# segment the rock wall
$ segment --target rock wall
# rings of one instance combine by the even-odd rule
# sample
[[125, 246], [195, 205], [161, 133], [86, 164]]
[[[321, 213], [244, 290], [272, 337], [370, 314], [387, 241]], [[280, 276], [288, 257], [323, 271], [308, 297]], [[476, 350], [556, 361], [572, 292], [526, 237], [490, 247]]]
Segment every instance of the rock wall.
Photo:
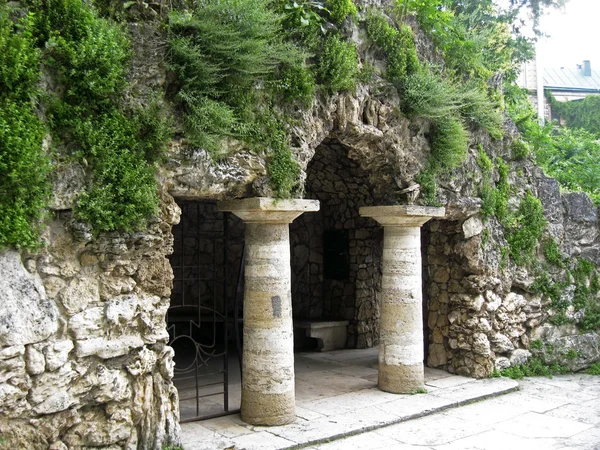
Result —
[[[525, 363], [533, 353], [548, 364], [559, 363], [577, 371], [600, 359], [600, 337], [597, 332], [582, 333], [574, 324], [553, 325], [547, 320], [555, 314], [549, 296], [534, 289], [535, 280], [547, 272], [551, 279], [563, 283], [561, 297], [570, 304], [566, 313], [571, 322], [577, 322], [583, 312], [573, 308], [574, 281], [569, 273], [574, 267], [575, 262], [566, 263], [566, 267], [555, 267], [545, 261], [541, 246], [537, 250], [534, 262], [526, 267], [517, 267], [501, 251], [508, 246], [500, 224], [493, 218], [486, 222], [478, 214], [466, 207], [464, 217], [451, 221], [433, 221], [425, 226], [427, 246], [424, 250], [428, 272], [426, 279], [428, 346], [428, 366], [441, 368], [463, 375], [477, 377], [488, 377], [493, 371]], [[598, 216], [597, 209], [586, 195], [581, 193], [560, 194], [557, 182], [529, 164], [523, 163], [525, 172], [532, 175], [514, 180], [516, 198], [527, 190], [535, 192], [542, 201], [547, 222], [545, 239], [556, 239], [564, 259], [582, 257], [598, 265], [599, 261]], [[519, 167], [512, 165], [511, 174], [514, 178]], [[532, 341], [538, 341], [535, 347], [531, 345]]]
[[[158, 449], [178, 439], [178, 396], [173, 384], [173, 350], [169, 347], [165, 316], [170, 303], [173, 274], [168, 258], [173, 250], [172, 226], [180, 220], [177, 200], [205, 200], [270, 195], [265, 158], [232, 141], [232, 156], [215, 163], [204, 150], [187, 148], [183, 140], [173, 140], [158, 176], [162, 192], [161, 211], [142, 232], [92, 235], [86, 226], [72, 219], [71, 209], [84, 183], [84, 168], [65, 163], [56, 179], [51, 209], [57, 212], [44, 237], [45, 246], [36, 254], [7, 250], [0, 252], [0, 434], [10, 447], [31, 449], [98, 448]], [[302, 169], [301, 180], [305, 196], [322, 201], [321, 213], [301, 216], [291, 227], [295, 318], [350, 319], [348, 347], [366, 347], [377, 344], [382, 230], [374, 221], [357, 217], [360, 205], [387, 205], [405, 201], [397, 195], [425, 166], [429, 155], [428, 122], [398, 115], [399, 95], [377, 75], [370, 85], [359, 85], [355, 92], [318, 97], [308, 109], [281, 109], [289, 119], [294, 156]], [[479, 214], [481, 202], [477, 195], [482, 176], [476, 161], [478, 144], [493, 158], [510, 159], [510, 144], [517, 135], [513, 125], [506, 123], [506, 138], [497, 142], [473, 129], [468, 158], [462, 168], [440, 183], [441, 201], [448, 211], [447, 219], [426, 224], [424, 256], [429, 365], [473, 377], [488, 376], [493, 369], [524, 361], [532, 350], [531, 341], [540, 339], [561, 350], [546, 358], [564, 362], [569, 349], [577, 349], [577, 356], [566, 361], [575, 370], [600, 359], [598, 333], [579, 333], [572, 325], [552, 326], [545, 321], [552, 315], [548, 298], [531, 290], [535, 274], [502, 259], [502, 249], [508, 246], [501, 226], [494, 218], [484, 223]], [[565, 257], [584, 257], [599, 265], [598, 211], [584, 194], [560, 194], [557, 181], [547, 178], [527, 160], [510, 162], [510, 181], [513, 191], [509, 206], [513, 210], [528, 189], [542, 200], [548, 222], [547, 235], [556, 238]], [[135, 47], [132, 98], [165, 85], [164, 50], [155, 25], [130, 25]], [[330, 229], [348, 231], [348, 280], [326, 280], [324, 274], [324, 231]], [[358, 28], [349, 31], [362, 59], [368, 56], [380, 66], [375, 50]], [[424, 59], [438, 61], [428, 40], [417, 32], [417, 49]], [[229, 265], [237, 269], [242, 247], [241, 241], [232, 244]], [[550, 269], [553, 278], [569, 281], [566, 268]], [[210, 242], [194, 242], [200, 253], [211, 253]], [[236, 285], [230, 277], [227, 284], [228, 296], [235, 294]], [[566, 301], [573, 301], [573, 289], [565, 289]], [[239, 237], [242, 225], [231, 224]], [[574, 319], [579, 312], [571, 309], [567, 313]]]
[[179, 208], [164, 195], [162, 213], [143, 232], [124, 234], [114, 233], [93, 237], [85, 226], [72, 220], [71, 213], [60, 213], [51, 223], [44, 238], [45, 247], [37, 254], [23, 254], [10, 250], [0, 252], [0, 322], [0, 434], [12, 448], [45, 449], [86, 448], [90, 447], [159, 449], [178, 437], [178, 395], [171, 382], [173, 374], [173, 350], [167, 346], [168, 338], [164, 318], [169, 304], [172, 270], [166, 257], [172, 250], [171, 226], [179, 220]]

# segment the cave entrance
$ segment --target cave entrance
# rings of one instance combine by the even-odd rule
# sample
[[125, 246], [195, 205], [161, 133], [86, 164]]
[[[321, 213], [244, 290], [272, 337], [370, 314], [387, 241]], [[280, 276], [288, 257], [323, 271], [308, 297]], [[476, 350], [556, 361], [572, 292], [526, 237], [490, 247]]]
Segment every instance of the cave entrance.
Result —
[[356, 162], [348, 158], [348, 149], [337, 140], [327, 139], [316, 148], [315, 155], [307, 167], [306, 190], [305, 198], [320, 200], [319, 212], [301, 215], [290, 226], [293, 312], [296, 350], [331, 350], [345, 348], [367, 348], [378, 344], [379, 311], [377, 297], [381, 282], [381, 264], [383, 231], [376, 222], [359, 216], [359, 207], [374, 205], [373, 192], [367, 175]]
[[169, 259], [174, 273], [174, 281], [167, 318], [167, 326], [170, 338], [169, 345], [175, 349], [175, 370], [174, 383], [179, 393], [181, 422], [204, 419], [239, 411], [240, 404], [240, 370], [239, 357], [242, 308], [240, 270], [243, 256], [243, 223], [233, 215], [217, 212], [215, 202], [184, 201], [176, 201], [181, 209], [181, 222], [173, 228], [174, 242], [174, 252]]

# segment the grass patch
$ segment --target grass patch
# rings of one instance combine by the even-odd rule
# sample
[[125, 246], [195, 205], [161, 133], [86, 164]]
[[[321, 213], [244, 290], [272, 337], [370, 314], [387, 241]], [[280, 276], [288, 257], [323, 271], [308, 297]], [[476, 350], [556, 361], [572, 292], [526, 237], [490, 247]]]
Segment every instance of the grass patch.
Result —
[[586, 370], [587, 375], [588, 374], [593, 375], [600, 375], [600, 362], [598, 362], [593, 364]]
[[526, 377], [543, 376], [550, 378], [554, 375], [565, 374], [572, 372], [568, 367], [557, 364], [548, 365], [544, 363], [542, 359], [538, 357], [532, 357], [524, 364], [510, 367], [499, 371], [495, 370], [492, 375], [494, 377], [499, 377], [501, 376], [513, 379], [522, 379]]

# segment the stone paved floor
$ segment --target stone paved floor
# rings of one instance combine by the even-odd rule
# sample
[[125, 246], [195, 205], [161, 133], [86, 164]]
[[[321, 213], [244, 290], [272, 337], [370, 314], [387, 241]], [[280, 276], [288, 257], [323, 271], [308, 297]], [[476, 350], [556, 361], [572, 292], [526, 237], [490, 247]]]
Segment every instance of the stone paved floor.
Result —
[[506, 395], [428, 416], [328, 443], [308, 447], [309, 449], [332, 450], [373, 450], [377, 449], [396, 450], [549, 450], [600, 450], [600, 377], [576, 374], [546, 378], [531, 378], [520, 382], [520, 390]]
[[[464, 404], [515, 390], [518, 384], [512, 380], [502, 379], [476, 380], [452, 375], [438, 370], [426, 369], [426, 394], [398, 395], [386, 393], [377, 389], [377, 349], [361, 350], [348, 350], [319, 353], [304, 353], [296, 355], [296, 390], [297, 420], [293, 424], [277, 427], [261, 427], [244, 424], [237, 415], [202, 421], [182, 424], [182, 443], [185, 450], [254, 449], [262, 450], [306, 447], [317, 448], [354, 449], [386, 448], [393, 444], [399, 448], [412, 448], [410, 444], [388, 435], [381, 434], [398, 426], [404, 426], [419, 420], [412, 420], [407, 424], [391, 425], [442, 411]], [[445, 435], [445, 429], [438, 427], [438, 433], [424, 432], [428, 440], [418, 442], [427, 445], [434, 436]], [[454, 418], [448, 430], [452, 438], [455, 429], [460, 430], [461, 419]], [[471, 424], [477, 433], [488, 429], [478, 424]], [[324, 443], [350, 435], [358, 435], [328, 444]], [[447, 413], [434, 415], [433, 424], [436, 417], [445, 419]], [[502, 450], [514, 450], [510, 447]]]

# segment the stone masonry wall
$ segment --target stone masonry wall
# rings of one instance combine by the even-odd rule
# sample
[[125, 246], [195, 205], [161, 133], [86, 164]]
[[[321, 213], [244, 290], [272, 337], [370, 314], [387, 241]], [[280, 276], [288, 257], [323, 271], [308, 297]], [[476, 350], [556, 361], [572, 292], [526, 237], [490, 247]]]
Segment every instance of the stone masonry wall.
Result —
[[171, 226], [179, 220], [179, 209], [169, 196], [164, 196], [161, 215], [143, 232], [124, 234], [113, 233], [93, 237], [85, 226], [73, 221], [69, 212], [59, 213], [51, 223], [44, 237], [45, 247], [37, 254], [23, 255], [11, 250], [0, 252], [0, 290], [3, 300], [0, 305], [0, 434], [11, 448], [35, 449], [98, 448], [160, 449], [166, 443], [178, 440], [178, 395], [171, 381], [173, 374], [173, 350], [167, 346], [168, 336], [164, 319], [169, 303], [172, 273], [167, 256], [172, 250]]
[[[560, 298], [572, 306], [574, 291], [573, 281], [569, 272], [573, 267], [554, 267], [544, 263], [543, 253], [539, 247], [534, 262], [531, 266], [517, 267], [501, 251], [508, 246], [500, 225], [492, 218], [485, 224], [478, 214], [471, 214], [467, 219], [448, 221], [432, 221], [424, 226], [427, 245], [424, 251], [428, 273], [425, 289], [427, 301], [427, 327], [429, 331], [428, 366], [443, 368], [451, 372], [474, 377], [487, 377], [494, 371], [524, 363], [535, 353], [549, 364], [559, 363], [577, 371], [600, 359], [600, 337], [597, 332], [580, 332], [574, 324], [553, 325], [547, 321], [554, 313], [550, 298], [533, 289], [536, 279], [546, 272], [555, 280], [564, 284]], [[554, 239], [558, 244], [563, 257], [582, 257], [598, 265], [600, 261], [600, 242], [598, 238], [598, 211], [586, 194], [574, 193], [561, 195], [556, 181], [546, 177], [538, 170], [532, 170], [531, 185], [524, 187], [538, 193], [544, 207], [547, 225], [544, 239]], [[576, 322], [582, 313], [570, 306], [566, 313], [570, 322]], [[553, 349], [550, 353], [533, 348], [530, 343], [534, 340], [544, 342], [544, 348]]]

